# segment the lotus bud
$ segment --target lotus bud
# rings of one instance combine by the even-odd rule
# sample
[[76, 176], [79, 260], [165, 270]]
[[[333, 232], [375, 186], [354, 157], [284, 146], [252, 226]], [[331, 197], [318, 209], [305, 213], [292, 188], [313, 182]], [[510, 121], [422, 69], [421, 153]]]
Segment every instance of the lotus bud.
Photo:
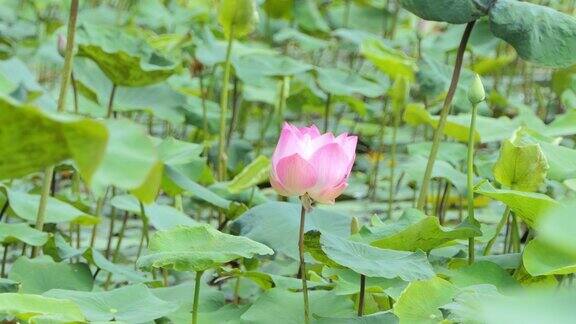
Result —
[[67, 39], [61, 34], [59, 34], [57, 40], [57, 49], [59, 54], [63, 57], [65, 56], [66, 49], [67, 45]]
[[335, 200], [347, 187], [347, 181], [355, 159], [355, 152], [358, 138], [344, 133], [336, 137], [331, 133], [321, 134], [316, 126], [300, 128], [285, 122], [279, 140], [272, 158], [272, 167], [270, 173], [270, 182], [273, 188], [282, 196], [306, 196], [317, 202], [332, 204]]
[[475, 76], [471, 86], [468, 92], [468, 100], [474, 105], [478, 104], [483, 101], [485, 100], [485, 90], [481, 79], [478, 74], [475, 74]]

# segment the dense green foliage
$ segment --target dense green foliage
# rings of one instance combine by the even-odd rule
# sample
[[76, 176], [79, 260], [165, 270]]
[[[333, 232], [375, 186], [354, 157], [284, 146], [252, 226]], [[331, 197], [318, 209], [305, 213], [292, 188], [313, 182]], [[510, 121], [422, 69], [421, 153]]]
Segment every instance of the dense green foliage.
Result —
[[[575, 0], [450, 0], [114, 0], [108, 1], [2, 0], [0, 12], [0, 323], [83, 323], [88, 322], [165, 323], [305, 323], [302, 281], [307, 285], [311, 323], [576, 323], [576, 240], [576, 35]], [[297, 197], [280, 197], [270, 186], [271, 157], [284, 120], [299, 126], [316, 125], [321, 131], [358, 135], [356, 160], [345, 191], [332, 206], [315, 203], [305, 214]], [[305, 271], [299, 271], [300, 251], [304, 251]]]

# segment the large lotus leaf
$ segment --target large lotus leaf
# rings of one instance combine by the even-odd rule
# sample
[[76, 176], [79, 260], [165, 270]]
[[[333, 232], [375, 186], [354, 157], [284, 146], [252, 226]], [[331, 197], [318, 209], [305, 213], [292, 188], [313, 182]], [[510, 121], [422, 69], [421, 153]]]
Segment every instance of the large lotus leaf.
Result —
[[150, 85], [164, 80], [175, 72], [176, 64], [158, 54], [143, 40], [128, 34], [120, 29], [102, 26], [95, 26], [84, 24], [77, 28], [78, 55], [87, 57], [94, 61], [115, 85], [132, 87]]
[[490, 11], [490, 27], [493, 34], [512, 45], [523, 59], [543, 65], [553, 67], [566, 67], [576, 63], [574, 55], [576, 48], [576, 18], [560, 12], [548, 7], [515, 0], [497, 0]]
[[525, 222], [528, 226], [533, 227], [542, 215], [554, 207], [559, 205], [557, 201], [544, 194], [494, 188], [489, 182], [485, 181], [476, 186], [473, 190], [477, 193], [502, 202], [508, 206], [511, 210], [513, 212]]
[[94, 175], [91, 189], [99, 196], [104, 195], [107, 187], [112, 186], [131, 191], [141, 200], [147, 202], [153, 201], [159, 189], [162, 172], [162, 165], [159, 160], [157, 151], [151, 140], [140, 125], [127, 120], [111, 120], [106, 122], [110, 135], [110, 140], [102, 162]]
[[99, 292], [84, 292], [69, 290], [54, 289], [44, 294], [44, 296], [60, 299], [73, 301], [79, 306], [86, 317], [90, 322], [99, 321], [117, 321], [129, 323], [145, 323], [167, 315], [178, 309], [178, 303], [164, 301], [154, 296], [146, 286], [142, 284], [137, 285], [129, 286], [109, 291]]
[[203, 271], [242, 257], [250, 258], [256, 255], [274, 254], [272, 250], [263, 244], [253, 241], [245, 237], [231, 235], [223, 233], [207, 225], [200, 225], [196, 226], [179, 226], [172, 229], [155, 233], [150, 240], [148, 255], [141, 257], [138, 261], [139, 267], [165, 267], [172, 268], [178, 271]]
[[93, 279], [88, 264], [82, 263], [54, 262], [51, 258], [47, 257], [33, 259], [29, 259], [25, 257], [20, 257], [13, 265], [8, 277], [10, 279], [21, 283], [21, 292], [26, 293], [41, 294], [52, 289], [63, 289], [87, 291], [91, 291], [93, 287]]
[[290, 76], [308, 71], [313, 67], [305, 62], [298, 61], [286, 56], [257, 54], [258, 55], [246, 55], [238, 57], [232, 62], [237, 76], [245, 82], [250, 83], [256, 83], [257, 80], [264, 77], [277, 77]]
[[[297, 246], [301, 206], [296, 204], [281, 202], [270, 202], [252, 208], [245, 213], [232, 223], [232, 231], [236, 233], [267, 245], [277, 252], [283, 253], [296, 260], [298, 259], [298, 246]], [[323, 233], [328, 233], [343, 237], [347, 237], [350, 233], [351, 216], [323, 210], [315, 207], [312, 211], [306, 214], [305, 225], [305, 231], [317, 230]]]
[[380, 248], [407, 251], [413, 251], [422, 250], [427, 252], [439, 246], [454, 240], [461, 239], [465, 239], [476, 236], [480, 236], [481, 232], [473, 227], [461, 226], [451, 229], [440, 225], [438, 217], [430, 216], [425, 216], [418, 221], [409, 225], [404, 228], [398, 229], [393, 233], [372, 241], [370, 245]]
[[536, 225], [538, 230], [538, 239], [539, 239], [559, 249], [576, 255], [576, 243], [574, 239], [576, 232], [576, 219], [574, 216], [574, 211], [576, 207], [576, 202], [573, 200], [566, 204], [550, 210]]
[[31, 102], [41, 96], [44, 91], [36, 79], [35, 75], [23, 61], [16, 57], [5, 60], [0, 60], [0, 93], [17, 97], [17, 99], [27, 102]]
[[[540, 133], [538, 133], [522, 128], [515, 133], [516, 142], [520, 144], [535, 144], [539, 145], [549, 165], [547, 176], [550, 180], [563, 181], [576, 177], [576, 150], [565, 146], [559, 145], [559, 140], [551, 137], [554, 136], [564, 136], [560, 134], [553, 134], [556, 132], [549, 132], [551, 128], [550, 124]], [[569, 117], [567, 121], [571, 124], [575, 124], [576, 119], [571, 118]]]
[[0, 223], [0, 243], [5, 244], [12, 244], [18, 242], [22, 242], [32, 246], [39, 246], [44, 245], [47, 241], [49, 236], [48, 234], [30, 227], [27, 223]]
[[496, 286], [498, 289], [503, 291], [515, 288], [519, 288], [518, 282], [504, 269], [495, 263], [486, 261], [480, 261], [470, 265], [469, 265], [453, 270], [448, 273], [451, 282], [455, 285], [462, 288], [465, 287], [482, 284], [490, 284]]
[[[304, 308], [302, 300], [302, 294], [293, 292], [279, 288], [275, 288], [269, 290], [260, 296], [252, 305], [241, 317], [242, 323], [269, 323], [300, 324], [304, 322]], [[310, 304], [310, 317], [314, 318], [317, 316], [323, 317], [346, 318], [350, 318], [354, 316], [353, 303], [345, 296], [337, 296], [330, 291], [314, 290], [309, 292]]]
[[115, 277], [121, 277], [131, 282], [138, 283], [149, 281], [145, 274], [134, 270], [133, 266], [126, 266], [118, 264], [113, 263], [107, 259], [99, 252], [93, 248], [89, 248], [83, 253], [83, 257], [91, 263], [95, 265], [98, 269], [106, 271], [111, 273], [115, 275]]
[[544, 142], [540, 142], [540, 146], [546, 157], [549, 165], [548, 177], [553, 180], [562, 181], [576, 177], [576, 150], [564, 146], [556, 145]]
[[[84, 213], [71, 205], [53, 197], [48, 197], [47, 202], [45, 216], [45, 223], [62, 223], [71, 222], [86, 225], [93, 225], [99, 223], [99, 219], [93, 216]], [[30, 194], [23, 192], [11, 190], [8, 190], [8, 198], [10, 202], [10, 207], [18, 217], [26, 220], [31, 223], [35, 223], [38, 212], [38, 208], [41, 196], [36, 194]]]
[[402, 7], [420, 17], [426, 20], [441, 21], [456, 24], [462, 24], [476, 20], [487, 14], [489, 7], [494, 0], [437, 0], [433, 1], [423, 0], [399, 0]]
[[157, 139], [155, 140], [162, 141], [157, 145], [157, 149], [160, 160], [166, 164], [171, 165], [179, 165], [191, 163], [197, 160], [204, 149], [203, 145], [178, 140], [172, 137], [169, 137], [163, 140]]
[[522, 258], [524, 267], [528, 273], [533, 276], [550, 275], [559, 275], [575, 273], [576, 271], [576, 253], [557, 248], [547, 243], [538, 237], [537, 238], [529, 242], [525, 248]]
[[380, 40], [373, 38], [366, 38], [361, 44], [360, 53], [379, 69], [393, 79], [403, 77], [411, 81], [414, 79], [414, 74], [417, 69], [416, 63], [414, 59], [405, 55], [404, 53], [389, 47]]
[[326, 33], [330, 31], [330, 27], [318, 7], [320, 5], [315, 2], [317, 1], [309, 0], [302, 1], [295, 1], [295, 12], [294, 17], [299, 27], [309, 32], [326, 32]]
[[426, 279], [434, 276], [434, 272], [425, 254], [421, 251], [412, 253], [408, 252], [383, 249], [378, 248], [359, 242], [350, 241], [331, 234], [321, 234], [319, 242], [322, 250], [330, 260], [340, 265], [351, 269], [368, 277], [380, 277], [392, 279], [398, 277], [406, 281], [410, 281]]
[[284, 28], [274, 34], [273, 39], [276, 42], [281, 43], [290, 41], [298, 45], [302, 50], [307, 51], [312, 51], [319, 50], [325, 48], [329, 45], [329, 42], [323, 39], [314, 37], [304, 33], [292, 28]]
[[19, 289], [20, 285], [18, 282], [3, 278], [0, 278], [0, 294], [6, 293], [17, 292]]
[[258, 21], [258, 14], [256, 8], [256, 4], [254, 0], [224, 0], [220, 2], [218, 10], [218, 21], [223, 28], [227, 38], [231, 37], [238, 38], [250, 33], [255, 27], [255, 25]]
[[253, 186], [257, 185], [268, 180], [271, 165], [270, 161], [267, 157], [263, 156], [258, 156], [237, 175], [229, 182], [228, 186], [228, 190], [232, 193], [238, 193]]
[[[152, 289], [151, 291], [157, 298], [170, 302], [174, 302], [179, 304], [180, 308], [166, 317], [174, 323], [187, 323], [191, 322], [192, 315], [190, 311], [192, 309], [194, 300], [190, 296], [190, 292], [194, 290], [194, 282], [187, 282], [173, 286]], [[218, 312], [228, 306], [234, 306], [236, 305], [226, 304], [225, 296], [223, 291], [218, 290], [218, 288], [201, 282], [200, 295], [198, 309], [199, 307], [199, 323], [229, 323], [227, 318], [225, 314]], [[238, 319], [241, 313], [233, 317], [233, 318]], [[208, 320], [213, 318], [213, 322]]]
[[363, 317], [351, 318], [344, 318], [322, 317], [318, 317], [316, 324], [398, 324], [398, 319], [392, 312], [387, 311], [385, 312], [380, 312], [362, 316]]
[[48, 115], [32, 107], [22, 107], [12, 100], [8, 98], [0, 96], [0, 123], [3, 125], [0, 130], [0, 179], [16, 178], [39, 171], [43, 168], [63, 161], [67, 159], [73, 159], [86, 181], [90, 182], [93, 174], [102, 159], [108, 138], [108, 133], [105, 126], [97, 121], [64, 116]]
[[384, 92], [384, 88], [378, 84], [364, 78], [355, 72], [331, 68], [316, 68], [318, 85], [325, 91], [334, 95], [345, 96], [362, 95], [368, 97], [376, 97], [382, 95]]
[[[150, 224], [159, 230], [166, 230], [181, 225], [195, 225], [198, 223], [189, 216], [173, 207], [167, 205], [163, 205], [155, 203], [145, 204], [144, 208], [146, 216], [149, 220]], [[139, 201], [134, 196], [128, 195], [119, 195], [112, 198], [111, 203], [114, 207], [123, 210], [136, 214], [140, 214], [141, 212]]]
[[31, 294], [13, 293], [4, 293], [0, 295], [0, 317], [9, 316], [14, 316], [27, 322], [32, 323], [40, 323], [41, 319], [51, 323], [77, 323], [86, 321], [78, 305], [69, 300], [63, 300], [45, 297]]
[[47, 242], [42, 248], [43, 253], [48, 256], [52, 257], [54, 261], [59, 262], [65, 260], [69, 260], [73, 258], [82, 256], [83, 253], [86, 252], [87, 247], [81, 248], [83, 247], [78, 248], [72, 247], [68, 241], [59, 233], [57, 233], [50, 237]]
[[549, 167], [545, 156], [538, 144], [517, 145], [506, 139], [502, 144], [500, 152], [500, 156], [493, 169], [495, 179], [501, 184], [514, 190], [527, 191], [536, 191], [545, 180], [547, 171]]
[[411, 282], [408, 286], [402, 293], [394, 305], [394, 312], [399, 318], [401, 323], [426, 323], [435, 324], [443, 321], [443, 315], [439, 308], [450, 302], [457, 291], [457, 288], [447, 281], [438, 277], [435, 277], [427, 280]]
[[[184, 117], [180, 107], [186, 103], [186, 99], [184, 95], [177, 92], [166, 82], [140, 87], [132, 87], [118, 86], [115, 91], [113, 105], [114, 112], [122, 112], [143, 111], [151, 114], [160, 119], [168, 121], [174, 124], [178, 124], [184, 122]], [[81, 94], [80, 99], [85, 98], [99, 105], [96, 109], [86, 105], [79, 104], [79, 112], [94, 116], [105, 116], [105, 110], [109, 103], [113, 83], [108, 78], [101, 70], [96, 63], [87, 58], [79, 57], [74, 59], [74, 76], [79, 93]]]
[[514, 294], [501, 295], [491, 286], [482, 285], [467, 288], [457, 295], [454, 302], [444, 307], [452, 313], [451, 318], [457, 323], [537, 323], [541, 324], [572, 323], [576, 321], [576, 315], [574, 311], [574, 301], [576, 297], [574, 290], [568, 289], [549, 290], [537, 289], [520, 290]]

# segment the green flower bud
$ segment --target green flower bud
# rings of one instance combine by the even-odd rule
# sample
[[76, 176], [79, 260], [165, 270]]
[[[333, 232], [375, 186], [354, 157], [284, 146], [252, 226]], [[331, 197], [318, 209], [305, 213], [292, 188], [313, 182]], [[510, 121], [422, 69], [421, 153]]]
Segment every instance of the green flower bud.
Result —
[[352, 219], [351, 224], [351, 233], [352, 235], [358, 233], [360, 229], [360, 225], [357, 217], [354, 216]]
[[468, 100], [474, 105], [478, 104], [486, 99], [485, 90], [481, 79], [478, 74], [475, 74], [475, 76], [471, 86], [468, 92]]

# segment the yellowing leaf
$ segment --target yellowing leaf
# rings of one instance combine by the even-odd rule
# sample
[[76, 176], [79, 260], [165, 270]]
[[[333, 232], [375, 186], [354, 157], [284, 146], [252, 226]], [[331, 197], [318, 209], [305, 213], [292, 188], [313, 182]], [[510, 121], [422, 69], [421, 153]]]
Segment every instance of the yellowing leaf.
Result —
[[501, 184], [514, 190], [527, 191], [536, 191], [545, 180], [549, 166], [545, 156], [538, 144], [533, 144], [517, 145], [508, 140], [503, 142], [500, 152], [500, 156], [494, 167], [493, 171], [495, 179]]

